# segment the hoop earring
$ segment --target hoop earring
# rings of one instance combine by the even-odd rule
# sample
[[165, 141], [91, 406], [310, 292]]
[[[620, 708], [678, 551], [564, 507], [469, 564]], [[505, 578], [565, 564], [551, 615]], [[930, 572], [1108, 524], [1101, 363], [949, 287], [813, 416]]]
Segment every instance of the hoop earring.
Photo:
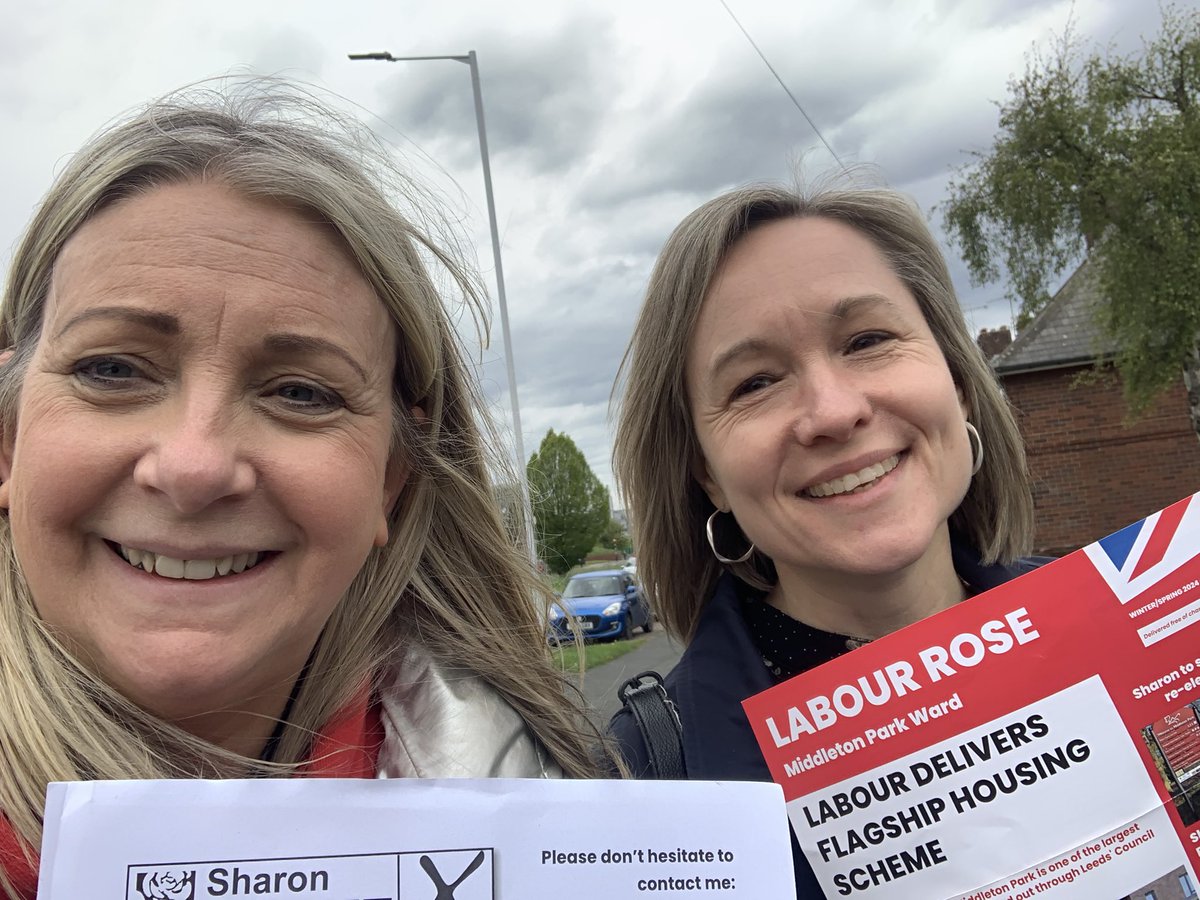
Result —
[[755, 545], [751, 542], [748, 548], [742, 556], [737, 558], [728, 558], [724, 556], [716, 549], [714, 540], [713, 529], [713, 523], [717, 515], [723, 511], [716, 509], [709, 517], [706, 524], [706, 533], [709, 545], [715, 557], [723, 564], [731, 565], [746, 562], [755, 551]]
[[972, 464], [971, 475], [973, 476], [979, 472], [984, 460], [984, 447], [979, 432], [971, 422], [967, 421], [965, 424], [971, 446], [972, 460]]

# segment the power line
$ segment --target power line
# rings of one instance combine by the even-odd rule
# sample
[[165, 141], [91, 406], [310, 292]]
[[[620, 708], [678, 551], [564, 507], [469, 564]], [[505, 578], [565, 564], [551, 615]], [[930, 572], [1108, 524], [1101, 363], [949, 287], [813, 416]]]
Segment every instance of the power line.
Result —
[[961, 307], [963, 313], [985, 308], [994, 304], [1009, 299], [1005, 296], [998, 296], [986, 301], [986, 302], [967, 307]]
[[818, 127], [799, 102], [751, 36], [724, 0], [720, 0], [722, 5], [767, 67], [825, 147], [842, 169], [847, 170], [846, 166], [825, 138]]

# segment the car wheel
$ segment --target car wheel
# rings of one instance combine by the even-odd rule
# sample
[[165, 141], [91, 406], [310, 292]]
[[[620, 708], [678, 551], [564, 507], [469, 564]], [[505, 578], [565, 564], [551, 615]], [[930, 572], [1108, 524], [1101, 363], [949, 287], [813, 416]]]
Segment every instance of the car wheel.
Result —
[[621, 632], [619, 639], [624, 640], [632, 639], [633, 623], [631, 614], [627, 612], [624, 617], [622, 634]]
[[654, 626], [654, 617], [652, 614], [648, 614], [645, 622], [643, 628], [644, 633], [652, 633]]

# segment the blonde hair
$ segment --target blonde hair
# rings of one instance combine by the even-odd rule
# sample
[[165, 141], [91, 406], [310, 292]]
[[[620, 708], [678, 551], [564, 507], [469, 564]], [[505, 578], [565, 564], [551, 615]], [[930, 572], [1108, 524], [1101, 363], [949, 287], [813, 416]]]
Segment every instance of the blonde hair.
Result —
[[[1032, 538], [1033, 512], [1022, 440], [1008, 403], [982, 354], [969, 334], [942, 253], [916, 205], [904, 195], [882, 188], [831, 189], [806, 195], [782, 186], [762, 185], [731, 191], [708, 202], [689, 214], [670, 235], [655, 264], [641, 312], [617, 379], [621, 391], [613, 464], [629, 513], [643, 584], [668, 631], [687, 642], [722, 570], [707, 543], [704, 523], [715, 508], [691, 473], [690, 464], [700, 456], [684, 380], [686, 357], [699, 311], [717, 273], [734, 243], [754, 229], [780, 219], [817, 217], [842, 222], [870, 238], [914, 296], [968, 405], [970, 421], [978, 428], [986, 448], [985, 461], [951, 520], [951, 525], [973, 542], [986, 562], [1009, 561], [1027, 552]], [[747, 562], [729, 567], [742, 579], [762, 589], [775, 583], [772, 561], [756, 552]]]
[[[154, 778], [289, 772], [306, 757], [312, 737], [378, 668], [410, 640], [426, 646], [443, 664], [479, 673], [517, 712], [547, 752], [571, 776], [595, 774], [594, 746], [598, 736], [564, 692], [577, 692], [554, 666], [546, 646], [543, 613], [552, 597], [529, 563], [528, 551], [505, 530], [489, 474], [512, 472], [492, 433], [481, 430], [481, 399], [426, 259], [443, 272], [476, 315], [484, 315], [486, 298], [456, 256], [396, 208], [398, 199], [423, 200], [361, 127], [343, 121], [310, 96], [277, 83], [254, 81], [225, 89], [199, 88], [169, 96], [95, 138], [58, 178], [33, 218], [14, 256], [0, 316], [0, 346], [15, 351], [0, 373], [0, 422], [9, 441], [15, 431], [23, 375], [39, 336], [54, 264], [66, 241], [97, 212], [131, 195], [168, 183], [212, 180], [252, 198], [267, 199], [317, 216], [334, 230], [397, 325], [394, 452], [404, 453], [413, 473], [390, 516], [388, 544], [373, 550], [320, 636], [286, 722], [274, 764], [259, 763], [222, 751], [133, 706], [72, 656], [40, 619], [14, 553], [8, 518], [0, 520], [0, 807], [31, 847], [39, 842], [45, 785], [52, 780]], [[426, 418], [418, 424], [409, 409], [420, 405]]]

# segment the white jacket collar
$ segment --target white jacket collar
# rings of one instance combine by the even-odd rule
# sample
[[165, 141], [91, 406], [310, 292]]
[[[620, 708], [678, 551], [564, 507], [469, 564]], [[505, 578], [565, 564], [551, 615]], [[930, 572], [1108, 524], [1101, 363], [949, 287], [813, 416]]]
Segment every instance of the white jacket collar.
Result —
[[422, 778], [562, 777], [562, 771], [536, 740], [515, 710], [482, 678], [473, 672], [441, 666], [423, 647], [410, 647], [380, 685], [381, 716], [385, 734], [379, 757], [377, 778], [417, 777]]

